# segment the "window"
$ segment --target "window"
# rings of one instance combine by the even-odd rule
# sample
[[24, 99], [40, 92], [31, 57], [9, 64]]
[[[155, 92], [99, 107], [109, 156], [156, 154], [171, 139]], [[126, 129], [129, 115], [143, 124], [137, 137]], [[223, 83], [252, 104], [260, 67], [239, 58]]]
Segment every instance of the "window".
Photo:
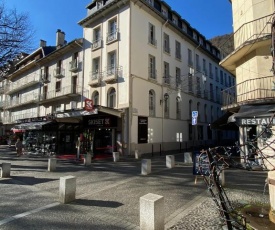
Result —
[[115, 51], [113, 52], [108, 53], [108, 62], [107, 71], [107, 75], [113, 75], [115, 74], [116, 66], [116, 53]]
[[210, 100], [214, 100], [213, 88], [213, 84], [211, 82], [210, 84]]
[[196, 70], [199, 71], [200, 71], [200, 59], [198, 54], [196, 54]]
[[98, 27], [94, 29], [93, 32], [93, 37], [92, 48], [93, 50], [99, 48], [103, 47], [102, 46], [102, 40], [101, 33], [101, 29], [102, 28]]
[[207, 76], [207, 70], [206, 65], [206, 61], [207, 60], [203, 59], [203, 74]]
[[118, 39], [117, 28], [117, 20], [115, 19], [111, 20], [110, 19], [108, 26], [107, 42], [108, 43], [113, 42], [111, 41], [116, 41]]
[[155, 116], [155, 92], [152, 90], [150, 90], [149, 93], [149, 115], [151, 116]]
[[201, 86], [200, 77], [196, 77], [196, 84], [197, 96], [201, 96]]
[[170, 49], [169, 38], [169, 34], [168, 36], [165, 32], [164, 35], [164, 50], [165, 52], [170, 54]]
[[92, 80], [99, 79], [100, 67], [100, 61], [99, 57], [95, 58], [94, 58], [92, 62]]
[[192, 52], [189, 48], [188, 50], [188, 65], [192, 67], [193, 65], [193, 63], [192, 58], [193, 60], [192, 56]]
[[216, 100], [216, 102], [219, 102], [219, 90], [218, 86], [216, 86], [216, 91], [215, 92], [216, 96], [215, 94]]
[[149, 78], [154, 79], [156, 79], [156, 68], [155, 57], [151, 55], [149, 55]]
[[193, 77], [192, 73], [189, 73], [188, 76], [188, 91], [189, 93], [193, 93]]
[[215, 67], [215, 77], [217, 82], [219, 82], [218, 69], [219, 68]]
[[170, 79], [169, 68], [169, 64], [170, 63], [164, 62], [164, 74], [163, 79], [164, 77], [164, 83], [166, 84], [170, 84]]
[[210, 78], [214, 78], [213, 77], [212, 64], [210, 62], [209, 64], [209, 72]]
[[181, 101], [179, 96], [177, 96], [176, 99], [176, 115], [177, 119], [181, 119], [181, 105], [180, 101]]
[[62, 60], [59, 60], [57, 63], [55, 71], [55, 75], [58, 76], [62, 74]]
[[56, 84], [55, 88], [56, 92], [60, 92], [61, 90], [61, 81], [57, 81]]
[[205, 104], [204, 107], [204, 121], [207, 122], [208, 121], [207, 114], [207, 104]]
[[78, 54], [79, 56], [78, 52], [75, 52], [72, 57], [72, 61], [70, 63], [70, 70], [76, 70], [78, 67]]
[[95, 91], [93, 94], [92, 98], [93, 100], [93, 104], [95, 105], [99, 105], [99, 95], [98, 91]]
[[197, 116], [198, 121], [201, 121], [201, 117], [200, 108], [200, 102], [197, 103], [197, 104], [198, 118]]
[[108, 97], [107, 96], [108, 100], [107, 103], [108, 107], [113, 108], [117, 107], [116, 106], [116, 92], [114, 88], [112, 88], [109, 90]]
[[166, 97], [164, 100], [164, 116], [165, 118], [169, 118], [169, 97]]
[[157, 42], [155, 38], [155, 26], [153, 24], [149, 23], [149, 41], [148, 39], [149, 44], [156, 46], [157, 44]]
[[181, 43], [177, 41], [175, 41], [175, 51], [176, 51], [175, 55], [177, 59], [181, 59]]
[[224, 71], [220, 70], [220, 83], [223, 84], [223, 72]]
[[181, 69], [177, 67], [176, 68], [176, 86], [177, 88], [181, 87]]
[[189, 118], [191, 121], [192, 115], [192, 100], [189, 100]]

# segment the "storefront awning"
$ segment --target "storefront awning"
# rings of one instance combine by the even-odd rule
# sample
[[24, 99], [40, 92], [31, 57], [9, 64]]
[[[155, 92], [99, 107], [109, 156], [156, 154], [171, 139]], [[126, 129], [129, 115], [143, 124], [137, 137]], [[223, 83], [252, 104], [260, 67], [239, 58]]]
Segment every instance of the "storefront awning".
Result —
[[234, 114], [228, 117], [228, 123], [233, 122], [241, 123], [238, 121], [242, 119], [247, 119], [256, 125], [263, 120], [260, 119], [265, 118], [270, 118], [274, 119], [275, 105], [275, 104], [269, 104], [267, 105], [247, 105], [241, 106], [241, 107], [238, 113], [234, 113]]
[[20, 130], [41, 130], [43, 125], [53, 122], [51, 121], [41, 121], [39, 122], [31, 122], [18, 124], [13, 127], [12, 130], [17, 130], [15, 129]]
[[228, 111], [212, 123], [210, 125], [211, 129], [226, 130], [238, 130], [238, 126], [237, 128], [236, 124], [232, 123], [228, 123], [228, 119], [233, 113]]

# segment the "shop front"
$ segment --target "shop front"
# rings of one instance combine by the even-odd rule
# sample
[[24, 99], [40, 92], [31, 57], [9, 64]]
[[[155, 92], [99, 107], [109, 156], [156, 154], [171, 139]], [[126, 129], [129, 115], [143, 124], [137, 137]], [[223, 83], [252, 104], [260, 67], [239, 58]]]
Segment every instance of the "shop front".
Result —
[[121, 139], [121, 118], [113, 115], [102, 113], [97, 114], [99, 115], [93, 116], [83, 116], [83, 133], [81, 137], [81, 149], [84, 153], [89, 152], [95, 157], [112, 156], [112, 152], [119, 151], [120, 147]]

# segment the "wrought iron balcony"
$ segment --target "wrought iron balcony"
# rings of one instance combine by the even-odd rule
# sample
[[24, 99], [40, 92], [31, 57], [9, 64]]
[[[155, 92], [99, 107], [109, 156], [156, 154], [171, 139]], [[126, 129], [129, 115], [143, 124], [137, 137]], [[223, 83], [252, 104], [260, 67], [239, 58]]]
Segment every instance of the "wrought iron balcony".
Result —
[[92, 51], [96, 50], [100, 48], [102, 48], [103, 44], [103, 40], [101, 39], [97, 40], [96, 40], [92, 42], [91, 47]]
[[247, 80], [234, 86], [228, 88], [222, 91], [222, 103], [223, 109], [228, 109], [237, 107], [241, 105], [255, 103], [262, 103], [275, 102], [274, 80], [274, 76], [266, 76], [268, 77], [263, 77], [252, 79]]
[[4, 93], [9, 95], [10, 94], [17, 92], [21, 90], [39, 83], [40, 81], [40, 76], [37, 74], [31, 74], [15, 82], [11, 82], [4, 87]]
[[60, 67], [58, 67], [54, 69], [54, 73], [53, 76], [57, 78], [61, 78], [65, 76], [65, 69]]
[[95, 72], [90, 72], [90, 80], [88, 84], [92, 87], [96, 87], [100, 85], [102, 77], [102, 73], [98, 71], [93, 71]]
[[106, 68], [107, 69], [103, 76], [103, 81], [107, 82], [105, 83], [110, 83], [117, 82], [119, 76], [122, 70], [122, 67], [121, 66], [117, 67], [113, 65], [111, 65]]
[[39, 95], [35, 93], [31, 93], [15, 99], [5, 101], [4, 104], [4, 109], [10, 109], [18, 107], [27, 105], [28, 104], [34, 104], [39, 102]]
[[111, 32], [107, 34], [107, 39], [106, 43], [108, 44], [112, 42], [117, 41], [119, 38], [119, 33], [117, 28], [116, 30]]
[[70, 86], [72, 85], [65, 87], [47, 92], [41, 94], [40, 97], [40, 102], [43, 103], [54, 101], [66, 98], [71, 97], [71, 98], [83, 95], [83, 96], [88, 97], [88, 92], [87, 90], [83, 90], [82, 92], [82, 87], [80, 86]]
[[74, 59], [76, 60], [71, 61], [69, 64], [70, 68], [68, 69], [72, 72], [78, 72], [79, 69], [79, 65], [78, 60]]

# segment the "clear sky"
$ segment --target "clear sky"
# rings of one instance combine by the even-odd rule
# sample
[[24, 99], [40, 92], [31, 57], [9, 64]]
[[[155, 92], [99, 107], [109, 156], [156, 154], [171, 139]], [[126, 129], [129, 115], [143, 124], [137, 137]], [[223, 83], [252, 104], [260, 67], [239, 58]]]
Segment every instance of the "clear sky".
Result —
[[[6, 3], [7, 8], [11, 8], [15, 7], [19, 12], [24, 12], [28, 13], [32, 24], [36, 32], [35, 41], [38, 43], [33, 45], [38, 48], [40, 39], [46, 40], [48, 45], [55, 45], [55, 34], [57, 29], [60, 29], [66, 33], [66, 39], [68, 42], [76, 38], [82, 37], [83, 34], [82, 29], [77, 23], [82, 19], [86, 17], [87, 12], [85, 7], [93, 0], [0, 0]], [[171, 6], [172, 10], [173, 10], [180, 14], [182, 18], [188, 21], [192, 27], [196, 29], [208, 39], [209, 39], [215, 36], [227, 34], [232, 32], [232, 22], [231, 3], [227, 0], [166, 0], [166, 3]]]

